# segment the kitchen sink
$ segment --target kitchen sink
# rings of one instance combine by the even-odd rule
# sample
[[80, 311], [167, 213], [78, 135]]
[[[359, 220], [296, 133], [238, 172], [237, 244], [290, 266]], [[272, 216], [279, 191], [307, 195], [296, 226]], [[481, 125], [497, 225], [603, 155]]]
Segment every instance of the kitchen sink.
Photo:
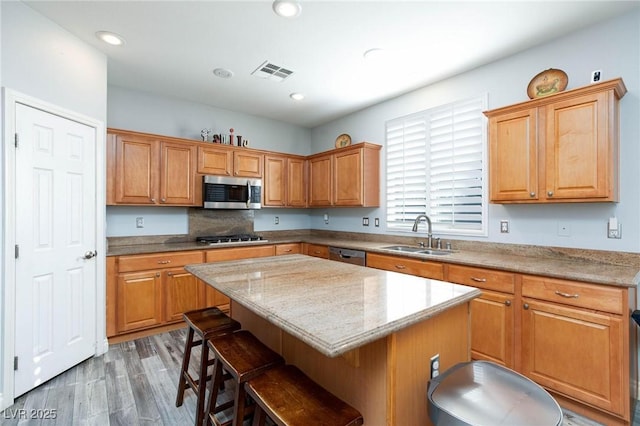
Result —
[[394, 251], [399, 252], [404, 252], [421, 254], [438, 255], [446, 255], [451, 254], [451, 251], [440, 250], [436, 249], [428, 249], [421, 247], [410, 246], [402, 245], [397, 245], [391, 246], [382, 247], [382, 249]]

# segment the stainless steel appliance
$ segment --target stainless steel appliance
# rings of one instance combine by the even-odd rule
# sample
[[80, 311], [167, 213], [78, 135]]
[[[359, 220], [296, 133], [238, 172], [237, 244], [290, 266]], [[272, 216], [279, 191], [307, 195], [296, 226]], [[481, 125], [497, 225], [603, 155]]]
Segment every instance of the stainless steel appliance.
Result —
[[199, 243], [209, 245], [213, 245], [229, 243], [250, 243], [267, 242], [268, 240], [263, 237], [259, 235], [253, 234], [234, 234], [230, 235], [205, 236], [197, 237], [196, 240]]
[[261, 201], [262, 183], [261, 179], [245, 178], [240, 178], [224, 176], [203, 176], [203, 207], [209, 209], [261, 209]]
[[366, 254], [364, 251], [349, 249], [334, 247], [329, 247], [329, 259], [332, 260], [348, 263], [362, 266], [366, 266]]

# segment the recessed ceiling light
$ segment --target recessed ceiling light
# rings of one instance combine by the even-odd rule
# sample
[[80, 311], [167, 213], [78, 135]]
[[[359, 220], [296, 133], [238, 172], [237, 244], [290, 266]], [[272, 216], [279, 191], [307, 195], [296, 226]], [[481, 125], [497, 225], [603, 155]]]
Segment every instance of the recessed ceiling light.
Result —
[[226, 79], [233, 77], [234, 73], [230, 70], [223, 68], [217, 68], [213, 70], [213, 74], [217, 76], [218, 77]]
[[297, 101], [303, 100], [305, 98], [304, 94], [295, 92], [290, 94], [290, 98]]
[[123, 45], [125, 42], [124, 38], [117, 34], [112, 32], [103, 31], [96, 32], [96, 37], [105, 42], [111, 45], [118, 46]]
[[274, 12], [278, 15], [282, 17], [289, 18], [293, 18], [298, 16], [301, 12], [301, 6], [298, 1], [286, 0], [274, 0], [272, 7]]

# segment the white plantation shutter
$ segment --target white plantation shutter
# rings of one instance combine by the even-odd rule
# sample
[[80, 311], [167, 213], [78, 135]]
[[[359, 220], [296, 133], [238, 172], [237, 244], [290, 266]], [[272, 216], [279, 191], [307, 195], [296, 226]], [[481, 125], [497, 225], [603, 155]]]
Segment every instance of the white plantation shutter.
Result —
[[482, 112], [486, 107], [486, 97], [461, 101], [389, 121], [386, 126], [387, 184], [387, 228], [391, 230], [410, 230], [417, 215], [425, 213], [431, 217], [434, 231], [476, 235], [480, 232], [485, 232], [484, 220], [486, 208], [484, 187], [485, 175], [483, 168], [485, 156], [485, 120]]

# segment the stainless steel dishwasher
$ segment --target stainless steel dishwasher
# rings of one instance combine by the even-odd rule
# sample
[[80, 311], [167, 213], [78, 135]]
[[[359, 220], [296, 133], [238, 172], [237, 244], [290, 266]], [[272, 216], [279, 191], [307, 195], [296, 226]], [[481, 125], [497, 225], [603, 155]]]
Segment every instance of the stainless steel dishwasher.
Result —
[[329, 247], [329, 259], [332, 260], [363, 266], [367, 265], [366, 264], [366, 254], [364, 251], [349, 249], [334, 247]]

